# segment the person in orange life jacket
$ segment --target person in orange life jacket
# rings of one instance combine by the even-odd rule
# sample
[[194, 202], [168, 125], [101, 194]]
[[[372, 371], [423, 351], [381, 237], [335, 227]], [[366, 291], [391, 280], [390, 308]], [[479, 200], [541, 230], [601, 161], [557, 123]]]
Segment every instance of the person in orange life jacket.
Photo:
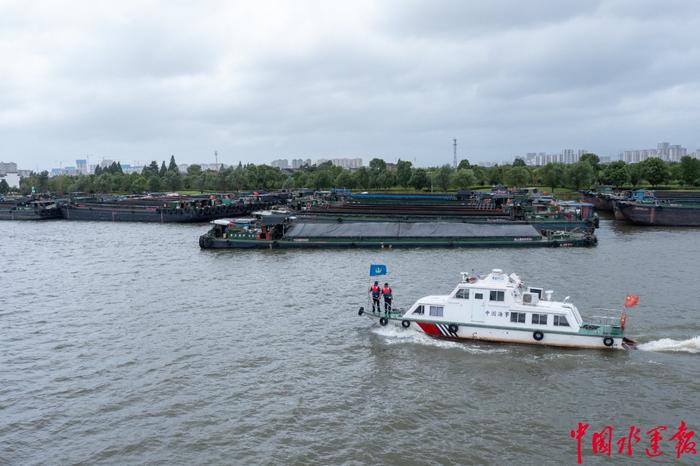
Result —
[[372, 298], [372, 310], [374, 313], [376, 305], [376, 310], [378, 313], [381, 309], [380, 300], [381, 293], [381, 289], [377, 280], [373, 283], [375, 284], [370, 287], [370, 291]]
[[390, 288], [388, 283], [385, 283], [383, 288], [382, 290], [382, 294], [384, 298], [384, 309], [385, 313], [389, 312], [391, 311], [392, 303], [392, 289]]

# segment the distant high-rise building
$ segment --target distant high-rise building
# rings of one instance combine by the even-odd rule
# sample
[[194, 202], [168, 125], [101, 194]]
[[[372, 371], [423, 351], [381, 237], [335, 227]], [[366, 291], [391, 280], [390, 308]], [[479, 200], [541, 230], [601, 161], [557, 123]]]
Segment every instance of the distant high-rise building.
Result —
[[621, 159], [628, 163], [638, 163], [653, 157], [659, 158], [665, 161], [677, 162], [688, 153], [686, 148], [679, 145], [672, 145], [667, 142], [659, 142], [656, 149], [625, 150]]
[[270, 165], [273, 167], [281, 169], [288, 169], [289, 167], [289, 163], [287, 159], [280, 159], [272, 161]]
[[87, 175], [88, 173], [88, 167], [87, 160], [85, 159], [79, 159], [77, 160], [76, 161], [76, 172], [79, 174]]
[[520, 158], [529, 166], [543, 166], [552, 163], [557, 163], [572, 164], [578, 162], [583, 154], [587, 153], [587, 150], [583, 149], [563, 149], [561, 153], [555, 154], [547, 154], [544, 152], [537, 153], [533, 152], [528, 153], [524, 156], [517, 156], [514, 158]]
[[9, 173], [17, 173], [17, 164], [14, 162], [0, 162], [0, 175], [3, 175]]

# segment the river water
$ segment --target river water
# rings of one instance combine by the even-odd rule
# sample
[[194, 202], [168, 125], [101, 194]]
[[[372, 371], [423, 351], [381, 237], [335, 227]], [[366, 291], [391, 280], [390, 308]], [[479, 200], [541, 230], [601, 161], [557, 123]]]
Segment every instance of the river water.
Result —
[[[665, 464], [697, 464], [698, 456], [675, 457], [674, 443], [668, 440], [683, 420], [691, 430], [700, 430], [698, 399], [700, 392], [700, 230], [630, 227], [603, 220], [597, 248], [510, 250], [280, 251], [201, 251], [196, 240], [208, 226], [75, 222], [0, 222], [0, 464], [575, 464], [577, 451], [570, 433], [581, 421], [591, 425], [583, 440], [583, 464], [604, 464], [619, 461]], [[444, 342], [376, 326], [356, 312], [366, 301], [369, 263], [386, 263], [397, 306], [407, 306], [422, 295], [449, 293], [465, 271], [499, 268], [518, 273], [528, 284], [555, 290], [555, 299], [568, 295], [585, 315], [601, 314], [593, 308], [620, 308], [627, 293], [638, 293], [641, 304], [629, 312], [628, 334], [642, 342], [641, 350], [626, 352], [569, 350], [523, 346]], [[612, 425], [615, 439], [628, 433], [631, 424], [642, 430], [630, 458], [619, 454], [615, 445], [611, 458], [592, 454], [591, 435]], [[666, 424], [659, 460], [646, 458], [647, 429]]]

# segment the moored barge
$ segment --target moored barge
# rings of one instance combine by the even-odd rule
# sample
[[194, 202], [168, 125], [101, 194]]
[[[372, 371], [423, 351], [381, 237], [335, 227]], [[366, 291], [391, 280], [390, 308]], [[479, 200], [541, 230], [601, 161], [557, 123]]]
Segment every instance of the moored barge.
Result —
[[510, 247], [514, 248], [594, 246], [597, 242], [596, 236], [589, 233], [557, 232], [540, 233], [531, 225], [444, 223], [353, 222], [333, 223], [311, 223], [294, 221], [285, 216], [259, 219], [247, 218], [215, 220], [211, 230], [199, 238], [201, 249], [297, 249], [330, 248], [398, 248], [427, 247], [453, 248], [462, 247]]
[[45, 220], [61, 218], [61, 211], [55, 200], [11, 199], [5, 199], [0, 204], [0, 220]]

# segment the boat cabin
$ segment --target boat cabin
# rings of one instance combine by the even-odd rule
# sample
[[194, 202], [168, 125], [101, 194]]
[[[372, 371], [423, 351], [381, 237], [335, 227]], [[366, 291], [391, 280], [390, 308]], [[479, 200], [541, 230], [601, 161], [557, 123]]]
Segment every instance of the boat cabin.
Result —
[[526, 287], [520, 278], [514, 273], [508, 275], [499, 269], [495, 269], [490, 273], [483, 276], [463, 272], [461, 281], [449, 295], [429, 296], [420, 299], [405, 313], [403, 317], [419, 320], [424, 317], [432, 321], [441, 321], [452, 323], [472, 323], [507, 329], [534, 328], [545, 330], [576, 333], [584, 324], [577, 308], [565, 298], [562, 302], [552, 300], [553, 291], [532, 287]]

